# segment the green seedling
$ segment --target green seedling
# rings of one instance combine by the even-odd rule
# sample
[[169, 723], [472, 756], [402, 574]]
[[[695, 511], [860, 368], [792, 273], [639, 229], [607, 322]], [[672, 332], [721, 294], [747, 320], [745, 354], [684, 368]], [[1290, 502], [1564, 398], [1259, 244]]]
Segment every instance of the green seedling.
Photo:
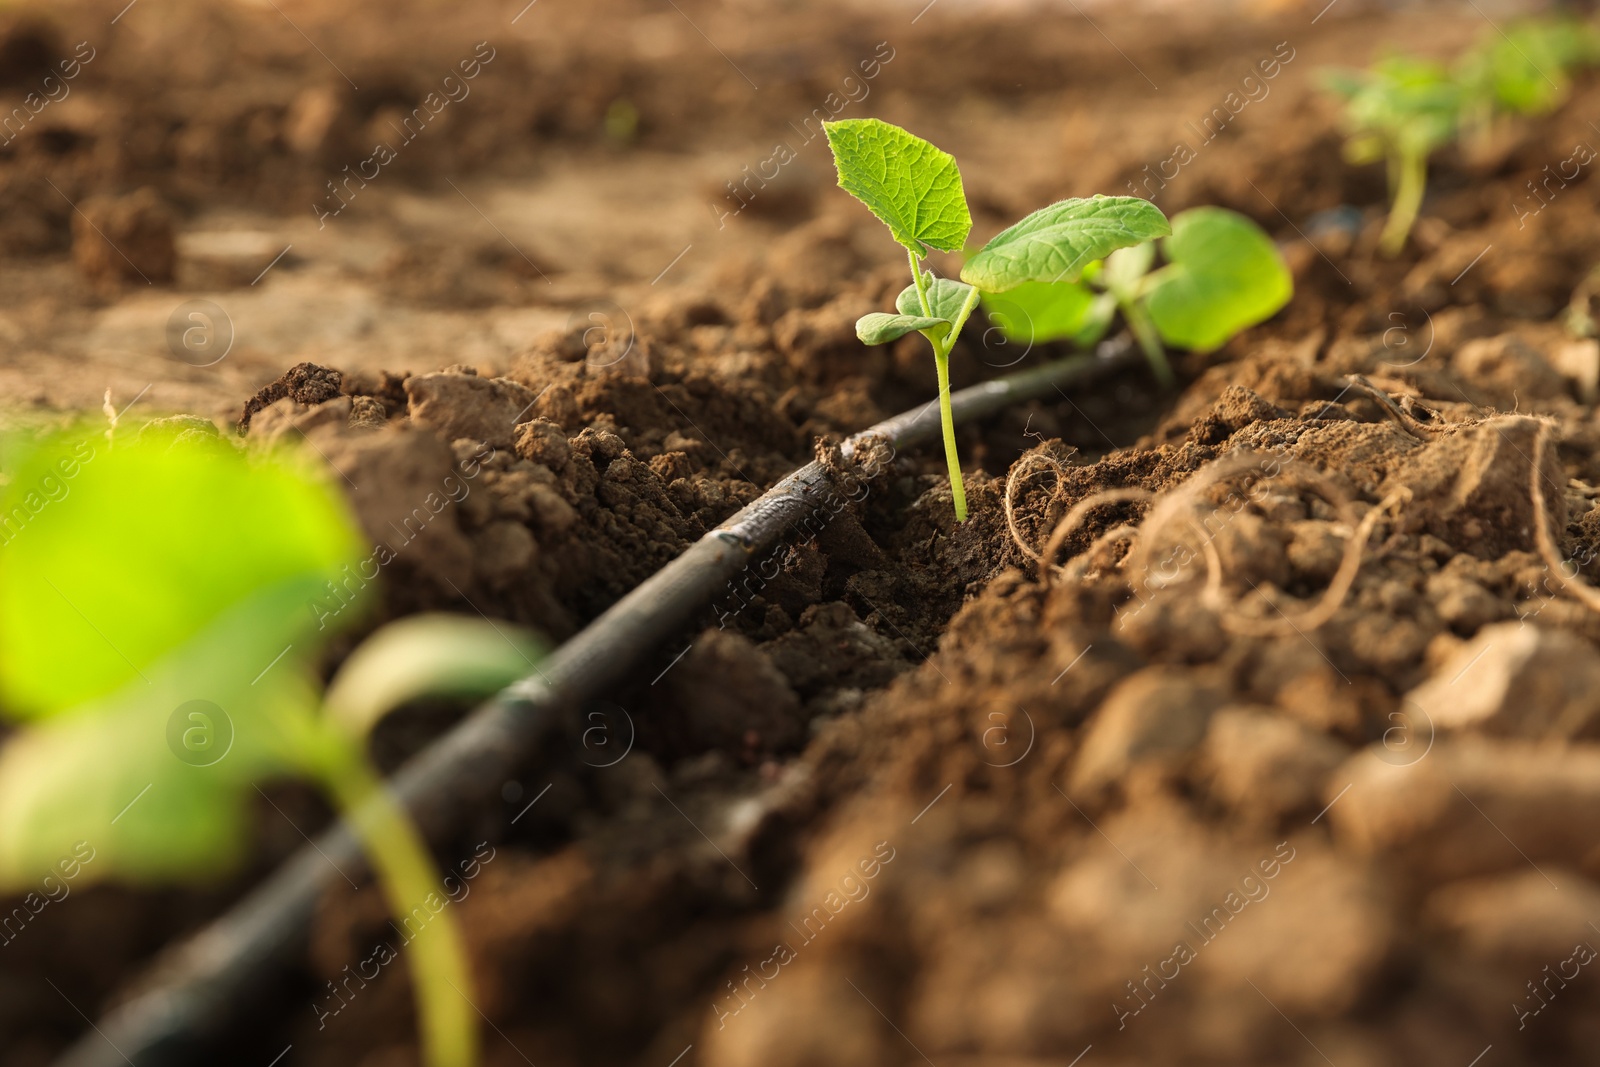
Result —
[[1179, 213], [1171, 219], [1172, 233], [1159, 242], [1166, 265], [1154, 270], [1157, 242], [1148, 242], [1114, 251], [1103, 262], [1089, 265], [1080, 281], [1026, 284], [998, 297], [984, 296], [985, 310], [1008, 339], [1024, 343], [1069, 339], [1085, 348], [1101, 340], [1119, 311], [1164, 387], [1174, 381], [1164, 346], [1209, 353], [1243, 329], [1266, 320], [1287, 304], [1293, 293], [1292, 276], [1270, 237], [1248, 218], [1218, 207], [1200, 207]]
[[1347, 136], [1343, 154], [1350, 163], [1363, 164], [1385, 160], [1392, 204], [1390, 214], [1380, 237], [1379, 249], [1386, 256], [1393, 257], [1401, 251], [1418, 215], [1426, 187], [1429, 156], [1452, 141], [1457, 135], [1463, 96], [1461, 87], [1444, 65], [1427, 60], [1398, 56], [1383, 60], [1367, 71], [1332, 71], [1326, 76], [1327, 87], [1346, 101], [1344, 118]]
[[213, 439], [209, 444], [16, 445], [0, 505], [10, 535], [0, 553], [0, 696], [6, 716], [22, 724], [0, 751], [0, 890], [32, 888], [75, 842], [88, 842], [97, 860], [82, 876], [148, 884], [216, 877], [246, 856], [250, 805], [266, 781], [300, 777], [319, 784], [362, 840], [389, 907], [404, 922], [422, 908], [429, 917], [408, 944], [425, 1062], [430, 1067], [467, 1067], [477, 1059], [477, 1027], [466, 955], [453, 915], [440, 905], [441, 880], [426, 846], [365, 755], [364, 739], [386, 710], [424, 693], [486, 692], [526, 672], [537, 651], [525, 640], [512, 643], [485, 621], [433, 618], [410, 619], [379, 631], [354, 653], [323, 696], [315, 673], [326, 636], [314, 606], [362, 555], [356, 527], [336, 492], [297, 461], [281, 456], [249, 457]]
[[1324, 73], [1327, 89], [1345, 100], [1346, 159], [1359, 165], [1386, 159], [1392, 208], [1379, 242], [1380, 251], [1389, 257], [1399, 254], [1416, 219], [1426, 189], [1428, 157], [1461, 136], [1481, 152], [1498, 117], [1545, 114], [1557, 108], [1569, 96], [1572, 72], [1600, 64], [1600, 33], [1586, 23], [1570, 19], [1532, 19], [1486, 36], [1451, 66], [1410, 56], [1390, 56], [1366, 71], [1334, 70]]
[[1462, 93], [1462, 129], [1472, 140], [1485, 140], [1497, 115], [1539, 115], [1554, 111], [1570, 94], [1572, 72], [1600, 63], [1600, 35], [1590, 26], [1576, 19], [1530, 19], [1507, 27], [1503, 32], [1487, 32], [1478, 44], [1460, 57], [1453, 68]]
[[963, 265], [960, 280], [937, 277], [921, 263], [931, 250], [958, 252], [964, 247], [972, 224], [955, 158], [904, 130], [875, 118], [824, 123], [841, 187], [865, 204], [906, 250], [913, 283], [898, 295], [895, 313], [872, 313], [857, 321], [857, 337], [867, 345], [887, 344], [914, 331], [925, 336], [934, 350], [944, 442], [957, 521], [965, 521], [967, 509], [950, 401], [948, 357], [982, 293], [1000, 293], [1033, 283], [1073, 282], [1089, 264], [1117, 250], [1170, 232], [1164, 215], [1148, 201], [1132, 197], [1097, 197], [1062, 201], [1033, 213], [995, 236]]

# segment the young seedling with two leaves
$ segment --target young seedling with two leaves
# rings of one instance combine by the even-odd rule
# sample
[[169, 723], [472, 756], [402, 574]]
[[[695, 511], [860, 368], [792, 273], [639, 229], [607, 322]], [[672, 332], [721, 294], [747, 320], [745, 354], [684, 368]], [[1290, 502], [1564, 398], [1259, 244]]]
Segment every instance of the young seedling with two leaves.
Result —
[[1102, 339], [1119, 311], [1164, 388], [1174, 383], [1165, 346], [1204, 352], [1214, 351], [1242, 329], [1266, 320], [1287, 304], [1293, 293], [1292, 276], [1270, 237], [1247, 217], [1216, 207], [1200, 207], [1178, 213], [1171, 219], [1171, 233], [1158, 244], [1166, 265], [1154, 270], [1157, 242], [1146, 242], [1112, 252], [1105, 260], [1088, 265], [1078, 282], [1028, 283], [1001, 295], [982, 297], [986, 312], [1008, 340], [1026, 344], [1068, 339], [1085, 348]]
[[0, 748], [0, 890], [32, 889], [76, 842], [87, 842], [96, 859], [81, 875], [146, 885], [215, 878], [247, 855], [250, 804], [267, 781], [299, 777], [319, 784], [360, 837], [391, 911], [416, 934], [406, 944], [427, 1067], [467, 1067], [477, 1061], [477, 1018], [465, 951], [438, 872], [417, 830], [384, 787], [363, 749], [367, 733], [390, 708], [422, 695], [489, 692], [529, 671], [537, 651], [525, 637], [510, 641], [486, 621], [418, 616], [381, 629], [354, 652], [323, 694], [315, 674], [326, 637], [316, 609], [364, 554], [356, 528], [337, 492], [296, 458], [246, 455], [213, 438], [206, 444], [160, 442], [69, 447], [65, 439], [7, 443], [9, 483], [0, 498], [0, 514], [27, 519], [0, 550], [0, 702], [19, 728]]
[[902, 129], [874, 118], [824, 123], [841, 185], [888, 226], [894, 239], [906, 248], [913, 283], [896, 298], [896, 312], [867, 314], [857, 322], [857, 336], [868, 345], [885, 344], [915, 331], [927, 337], [935, 356], [943, 434], [956, 518], [964, 522], [967, 510], [950, 400], [948, 357], [982, 293], [1001, 293], [1029, 283], [1076, 280], [1088, 265], [1114, 251], [1169, 233], [1166, 217], [1148, 201], [1132, 197], [1097, 197], [1062, 201], [1033, 213], [997, 235], [963, 265], [960, 281], [937, 277], [921, 265], [929, 250], [962, 251], [972, 225], [959, 172], [953, 157]]

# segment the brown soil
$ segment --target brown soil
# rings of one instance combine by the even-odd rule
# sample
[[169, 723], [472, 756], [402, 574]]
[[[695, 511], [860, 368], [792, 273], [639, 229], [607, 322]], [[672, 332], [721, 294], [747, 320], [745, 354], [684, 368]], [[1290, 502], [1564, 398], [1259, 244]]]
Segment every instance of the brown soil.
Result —
[[[1600, 582], [1600, 432], [1593, 419], [1600, 347], [1562, 314], [1600, 257], [1595, 188], [1585, 175], [1519, 221], [1529, 180], [1594, 138], [1600, 83], [1584, 82], [1562, 112], [1509, 131], [1492, 161], [1440, 157], [1414, 243], [1398, 261], [1375, 259], [1382, 177], [1341, 163], [1332, 111], [1315, 96], [1315, 67], [1364, 61], [1380, 42], [1446, 53], [1483, 28], [1472, 11], [1228, 16], [1078, 18], [800, 7], [775, 14], [685, 6], [728, 63], [673, 11], [620, 1], [509, 12], [471, 5], [444, 33], [432, 8], [357, 13], [284, 5], [311, 39], [336, 40], [355, 92], [274, 11], [202, 7], [120, 19], [68, 98], [0, 153], [0, 377], [16, 407], [77, 408], [151, 389], [135, 412], [192, 411], [262, 447], [304, 439], [338, 471], [370, 538], [392, 550], [377, 601], [336, 655], [386, 617], [439, 608], [519, 621], [563, 640], [832, 438], [931, 397], [932, 371], [920, 338], [866, 351], [852, 325], [904, 285], [892, 244], [836, 189], [815, 143], [731, 220], [724, 187], [889, 40], [867, 112], [912, 126], [961, 158], [980, 236], [1050, 198], [1125, 190], [1281, 40], [1294, 50], [1270, 91], [1158, 193], [1164, 210], [1215, 202], [1251, 214], [1282, 242], [1299, 290], [1288, 310], [1209, 357], [1179, 357], [1182, 390], [1162, 396], [1138, 369], [962, 430], [972, 521], [956, 525], [939, 455], [901, 454], [818, 538], [782, 546], [573, 727], [569, 749], [541, 755], [438, 854], [442, 866], [479, 869], [456, 910], [471, 945], [489, 1064], [802, 1065], [1124, 1063], [1444, 1064], [1589, 1063], [1600, 992], [1585, 967], [1600, 940], [1600, 617], [1561, 591], [1534, 540], [1536, 486], [1578, 578]], [[230, 884], [176, 894], [91, 888], [51, 907], [0, 954], [0, 1034], [14, 1064], [46, 1064], [169, 942], [218, 913], [328, 818], [310, 793], [282, 786], [260, 811], [258, 855]], [[328, 894], [301, 969], [256, 1007], [228, 1056], [316, 1065], [416, 1063], [406, 964], [351, 978], [393, 932], [372, 885]], [[304, 205], [484, 38], [497, 48], [468, 100], [321, 231]], [[120, 8], [82, 5], [63, 15], [0, 19], [5, 88], [22, 86]], [[239, 346], [212, 367], [165, 323], [190, 298], [221, 307]], [[391, 768], [461, 713], [426, 705], [386, 721], [374, 749]], [[955, 355], [957, 386], [1062, 353], [1015, 352], [974, 328]], [[1052, 559], [1036, 561], [1076, 504], [1121, 489], [1060, 533]], [[497, 238], [480, 206], [516, 220]]]

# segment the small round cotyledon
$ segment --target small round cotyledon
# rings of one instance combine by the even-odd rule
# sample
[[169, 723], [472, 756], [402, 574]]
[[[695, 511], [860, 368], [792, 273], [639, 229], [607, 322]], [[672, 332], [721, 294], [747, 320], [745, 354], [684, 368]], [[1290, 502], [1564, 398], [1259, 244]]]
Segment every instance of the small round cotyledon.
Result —
[[235, 332], [231, 318], [223, 308], [210, 300], [194, 299], [178, 305], [169, 316], [166, 325], [166, 339], [168, 350], [174, 358], [191, 366], [206, 367], [220, 362], [230, 351], [235, 338]]
[[204, 767], [216, 764], [228, 754], [234, 742], [234, 727], [228, 714], [217, 704], [203, 699], [194, 699], [179, 705], [168, 718], [166, 733], [168, 747], [179, 760], [192, 766]]
[[602, 299], [585, 302], [574, 309], [567, 319], [566, 328], [568, 332], [581, 331], [580, 336], [588, 352], [584, 360], [589, 367], [599, 369], [614, 365], [627, 357], [633, 347], [636, 334], [633, 321], [627, 311], [614, 301]]

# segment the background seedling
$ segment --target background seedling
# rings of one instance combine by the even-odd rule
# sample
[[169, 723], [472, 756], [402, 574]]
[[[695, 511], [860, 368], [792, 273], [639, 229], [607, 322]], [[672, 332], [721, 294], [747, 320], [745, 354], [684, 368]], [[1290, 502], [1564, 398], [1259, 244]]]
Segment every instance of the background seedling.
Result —
[[1035, 212], [998, 234], [964, 265], [960, 281], [936, 277], [921, 266], [929, 248], [953, 253], [963, 247], [972, 225], [959, 172], [953, 157], [907, 131], [873, 118], [825, 123], [841, 186], [865, 204], [906, 250], [913, 283], [898, 295], [895, 313], [872, 313], [857, 321], [857, 336], [868, 345], [886, 344], [916, 330], [925, 336], [934, 349], [945, 448], [957, 520], [965, 521], [967, 510], [949, 398], [949, 354], [983, 292], [998, 293], [1029, 284], [1075, 280], [1088, 265], [1115, 250], [1170, 232], [1163, 214], [1147, 201], [1129, 196], [1065, 200]]
[[1568, 97], [1573, 71], [1600, 63], [1600, 33], [1577, 20], [1528, 20], [1502, 31], [1488, 33], [1452, 66], [1411, 56], [1390, 56], [1365, 71], [1340, 69], [1324, 72], [1325, 86], [1345, 101], [1346, 160], [1360, 165], [1386, 159], [1392, 207], [1378, 246], [1385, 256], [1397, 256], [1416, 220], [1426, 187], [1428, 159], [1432, 154], [1462, 136], [1482, 150], [1498, 117], [1536, 115], [1552, 111]]
[[1152, 241], [1114, 251], [1103, 262], [1089, 265], [1080, 281], [1023, 285], [999, 297], [984, 296], [985, 309], [1008, 338], [1025, 344], [1067, 338], [1085, 347], [1099, 341], [1119, 310], [1164, 387], [1173, 381], [1164, 345], [1204, 352], [1214, 350], [1244, 328], [1266, 320], [1287, 304], [1293, 293], [1293, 279], [1270, 237], [1247, 217], [1217, 207], [1199, 207], [1173, 216], [1171, 235], [1159, 242], [1166, 265], [1153, 271], [1157, 247]]
[[1441, 63], [1407, 57], [1390, 57], [1364, 72], [1332, 71], [1325, 80], [1329, 88], [1347, 101], [1344, 118], [1347, 135], [1344, 152], [1346, 160], [1359, 165], [1385, 159], [1392, 209], [1378, 242], [1381, 253], [1392, 258], [1400, 252], [1418, 215], [1426, 186], [1428, 157], [1453, 140], [1457, 134], [1462, 98], [1461, 86]]
[[[514, 645], [486, 623], [424, 616], [383, 629], [355, 653], [320, 702], [315, 670], [323, 639], [315, 609], [361, 554], [356, 529], [335, 492], [285, 457], [248, 458], [213, 439], [205, 444], [95, 444], [101, 455], [53, 442], [25, 449], [0, 503], [6, 515], [25, 508], [32, 518], [0, 552], [0, 692], [6, 715], [25, 724], [0, 752], [0, 888], [30, 886], [74, 841], [92, 844], [98, 859], [84, 874], [144, 884], [215, 876], [247, 853], [247, 811], [259, 782], [297, 776], [319, 783], [359, 835], [396, 917], [424, 906], [431, 917], [409, 944], [425, 1062], [432, 1067], [463, 1067], [476, 1061], [476, 1021], [466, 957], [454, 920], [441, 906], [441, 881], [421, 837], [387, 792], [363, 752], [365, 735], [387, 709], [425, 692], [491, 690], [526, 672], [536, 653], [525, 639]], [[42, 498], [35, 487], [58, 485], [70, 476], [70, 491]]]
[[1539, 115], [1554, 111], [1570, 94], [1572, 72], [1600, 63], [1600, 36], [1591, 26], [1574, 19], [1534, 19], [1507, 26], [1504, 33], [1488, 33], [1453, 65], [1454, 75], [1461, 87], [1462, 131], [1469, 140], [1486, 141], [1497, 117], [1509, 115]]

